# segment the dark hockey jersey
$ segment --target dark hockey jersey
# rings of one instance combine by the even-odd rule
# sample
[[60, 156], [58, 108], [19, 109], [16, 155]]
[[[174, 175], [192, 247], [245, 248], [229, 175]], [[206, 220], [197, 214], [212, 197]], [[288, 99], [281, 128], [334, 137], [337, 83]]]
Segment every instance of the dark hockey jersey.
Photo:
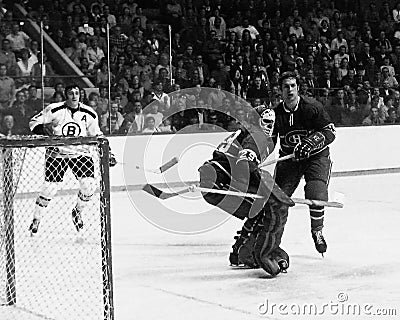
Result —
[[282, 102], [274, 109], [276, 118], [272, 137], [276, 145], [279, 136], [280, 142], [280, 151], [281, 156], [292, 154], [296, 145], [304, 138], [318, 131], [322, 133], [325, 138], [323, 143], [315, 150], [310, 155], [320, 154], [323, 155], [328, 155], [329, 153], [328, 145], [335, 139], [335, 128], [328, 114], [321, 103], [312, 98], [305, 97], [301, 96], [299, 103], [295, 109], [291, 111], [285, 107], [284, 102]]
[[229, 136], [219, 145], [214, 153], [214, 158], [219, 152], [230, 158], [239, 159], [242, 153], [246, 152], [251, 160], [256, 162], [258, 164], [263, 162], [272, 151], [274, 146], [272, 139], [268, 136], [258, 127], [253, 126], [248, 129], [240, 129], [233, 133]]

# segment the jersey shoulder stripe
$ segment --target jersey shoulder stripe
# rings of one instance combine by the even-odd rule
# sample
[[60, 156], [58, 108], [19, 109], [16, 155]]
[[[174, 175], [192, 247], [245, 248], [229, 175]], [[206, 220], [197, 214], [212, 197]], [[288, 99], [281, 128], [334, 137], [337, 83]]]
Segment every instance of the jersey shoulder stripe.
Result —
[[62, 101], [61, 103], [57, 103], [50, 105], [49, 105], [51, 113], [55, 113], [60, 110], [68, 108], [67, 104], [66, 106]]
[[[87, 106], [80, 104], [78, 110], [81, 112], [89, 114], [93, 119], [96, 119], [97, 116], [96, 113]], [[50, 108], [51, 112], [54, 113], [64, 109], [69, 109], [69, 107], [64, 103], [60, 103], [62, 104], [56, 104]]]
[[96, 119], [97, 116], [96, 113], [89, 109], [88, 107], [84, 106], [80, 106], [80, 111], [88, 114], [94, 119]]

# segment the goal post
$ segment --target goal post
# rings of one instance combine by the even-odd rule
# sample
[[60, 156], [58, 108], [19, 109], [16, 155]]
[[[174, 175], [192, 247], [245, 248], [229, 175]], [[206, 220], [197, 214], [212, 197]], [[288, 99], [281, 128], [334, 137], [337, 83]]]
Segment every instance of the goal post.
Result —
[[[0, 139], [0, 309], [8, 315], [8, 319], [25, 319], [24, 314], [30, 319], [99, 319], [114, 320], [112, 264], [109, 164], [109, 144], [107, 138], [93, 137], [55, 137], [33, 136], [13, 136]], [[49, 204], [41, 218], [38, 232], [32, 237], [28, 229], [32, 220], [36, 199], [45, 180], [45, 162], [50, 150], [64, 149], [74, 154], [73, 158], [86, 157], [92, 158], [94, 163], [94, 179], [89, 179], [93, 185], [94, 194], [82, 212], [84, 228], [78, 232], [73, 223], [71, 213], [76, 203], [80, 184], [72, 169], [67, 170], [62, 181], [57, 183], [58, 191]], [[55, 166], [52, 170], [63, 170]]]

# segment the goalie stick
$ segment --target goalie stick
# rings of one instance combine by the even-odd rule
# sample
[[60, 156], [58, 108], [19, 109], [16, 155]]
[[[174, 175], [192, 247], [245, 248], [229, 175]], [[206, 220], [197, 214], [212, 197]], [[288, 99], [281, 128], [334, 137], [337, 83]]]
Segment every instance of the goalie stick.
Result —
[[275, 164], [275, 163], [286, 160], [294, 158], [294, 154], [290, 154], [282, 157], [261, 163], [258, 167], [260, 169], [269, 165]]
[[[144, 191], [162, 200], [168, 199], [186, 193], [199, 191], [202, 192], [207, 192], [220, 194], [229, 195], [252, 198], [254, 199], [258, 198], [262, 198], [262, 196], [256, 194], [226, 190], [213, 189], [200, 187], [196, 185], [192, 185], [184, 189], [175, 192], [171, 192], [163, 191], [154, 186], [150, 184], [146, 184], [142, 189]], [[327, 201], [308, 199], [295, 198], [291, 198], [294, 203], [301, 204], [321, 206], [339, 208], [343, 208], [343, 204], [339, 202], [333, 201]]]
[[[142, 167], [138, 165], [135, 166], [136, 169], [152, 173], [159, 174], [160, 174], [166, 171], [178, 163], [178, 161], [179, 161], [177, 157], [174, 157], [167, 162], [159, 167], [155, 169], [147, 169]], [[77, 155], [82, 156], [90, 156], [92, 155], [88, 152], [77, 150], [67, 147], [61, 147], [66, 151], [72, 152]], [[125, 165], [128, 163], [116, 161], [119, 164]]]
[[135, 166], [136, 169], [152, 173], [159, 174], [160, 174], [166, 171], [178, 163], [178, 161], [179, 161], [177, 157], [173, 157], [173, 158], [164, 164], [159, 167], [155, 169], [147, 169], [142, 167], [138, 165]]

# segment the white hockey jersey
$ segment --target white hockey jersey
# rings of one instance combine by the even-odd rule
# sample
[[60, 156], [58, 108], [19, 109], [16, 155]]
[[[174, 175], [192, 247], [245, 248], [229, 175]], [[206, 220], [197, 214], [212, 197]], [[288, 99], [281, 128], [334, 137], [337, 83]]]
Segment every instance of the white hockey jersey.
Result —
[[[33, 131], [36, 126], [41, 125], [47, 126], [51, 131], [52, 135], [57, 136], [71, 136], [75, 137], [100, 136], [103, 134], [99, 127], [98, 117], [95, 111], [91, 108], [79, 102], [78, 108], [74, 109], [66, 105], [65, 102], [51, 103], [42, 111], [31, 119], [29, 123], [30, 129]], [[57, 148], [59, 154], [56, 156], [67, 157], [72, 157], [82, 155], [88, 152], [88, 148], [72, 146], [68, 147]]]

